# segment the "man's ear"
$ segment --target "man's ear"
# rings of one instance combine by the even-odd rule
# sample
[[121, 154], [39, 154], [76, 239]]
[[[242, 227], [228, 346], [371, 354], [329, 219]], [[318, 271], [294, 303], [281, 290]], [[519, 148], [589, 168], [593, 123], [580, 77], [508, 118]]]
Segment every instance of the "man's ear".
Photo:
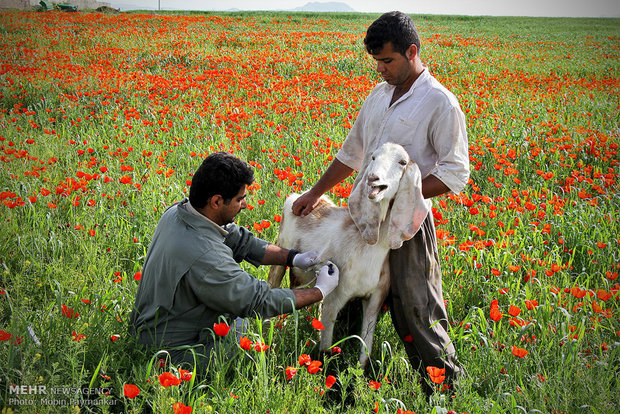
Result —
[[407, 50], [406, 53], [407, 57], [409, 60], [413, 60], [417, 54], [417, 48], [415, 44], [411, 44]]
[[218, 209], [224, 204], [224, 200], [222, 196], [218, 194], [217, 194], [215, 195], [214, 195], [210, 198], [207, 201], [208, 206], [213, 209]]

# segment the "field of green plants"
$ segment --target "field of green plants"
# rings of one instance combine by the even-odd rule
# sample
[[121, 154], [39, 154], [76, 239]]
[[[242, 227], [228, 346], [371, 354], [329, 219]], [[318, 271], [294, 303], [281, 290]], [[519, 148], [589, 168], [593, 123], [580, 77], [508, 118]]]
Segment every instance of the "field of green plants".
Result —
[[[147, 352], [136, 347], [128, 332], [128, 321], [152, 233], [165, 207], [187, 196], [191, 175], [207, 154], [221, 150], [233, 153], [253, 165], [257, 181], [249, 187], [248, 206], [237, 221], [268, 241], [276, 240], [282, 206], [288, 194], [310, 188], [333, 159], [370, 90], [380, 79], [362, 45], [365, 29], [378, 15], [253, 13], [117, 14], [1, 11], [0, 20], [0, 409], [2, 413], [110, 412], [115, 413], [309, 413], [324, 412], [433, 413], [615, 413], [620, 411], [620, 280], [619, 171], [620, 19], [580, 19], [414, 16], [422, 39], [421, 57], [433, 75], [456, 94], [467, 117], [472, 179], [463, 193], [433, 199], [451, 336], [466, 374], [453, 395], [445, 390], [437, 376], [420, 377], [410, 366], [387, 312], [380, 315], [370, 369], [356, 367], [360, 341], [349, 335], [332, 354], [319, 359], [317, 343], [321, 332], [311, 322], [321, 314], [316, 305], [270, 321], [254, 320], [234, 359], [219, 355], [205, 379], [195, 377], [192, 367], [172, 366], [163, 352]], [[346, 204], [352, 176], [332, 191], [333, 200]], [[438, 389], [429, 400], [423, 395], [418, 381], [427, 381]], [[269, 269], [246, 267], [255, 276], [265, 280]], [[236, 342], [231, 333], [220, 340]]]

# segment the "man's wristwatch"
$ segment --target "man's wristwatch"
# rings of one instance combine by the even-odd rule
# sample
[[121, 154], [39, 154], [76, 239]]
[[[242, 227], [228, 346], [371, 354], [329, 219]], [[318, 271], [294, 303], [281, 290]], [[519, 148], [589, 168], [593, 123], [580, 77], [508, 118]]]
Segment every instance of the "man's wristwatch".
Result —
[[294, 249], [290, 249], [287, 258], [286, 265], [289, 267], [293, 267], [293, 260], [296, 255], [300, 252]]

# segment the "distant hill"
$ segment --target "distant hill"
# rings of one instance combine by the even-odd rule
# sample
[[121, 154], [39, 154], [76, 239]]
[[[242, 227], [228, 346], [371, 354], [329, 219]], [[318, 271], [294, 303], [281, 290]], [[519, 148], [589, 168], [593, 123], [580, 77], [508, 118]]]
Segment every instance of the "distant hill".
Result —
[[[285, 10], [288, 11], [323, 12], [356, 12], [356, 10], [352, 8], [347, 4], [343, 2], [316, 2], [309, 2], [301, 7]], [[129, 10], [156, 10], [158, 3], [154, 1], [145, 2], [144, 0], [140, 1], [141, 4], [132, 4], [130, 0], [107, 0], [107, 2], [111, 4], [112, 7], [118, 8], [124, 11]], [[165, 10], [185, 10], [189, 9], [194, 10], [208, 10], [208, 8], [200, 7], [191, 7], [196, 5], [193, 1], [189, 8], [166, 7]], [[241, 11], [241, 9], [234, 7], [234, 0], [229, 0], [233, 7], [224, 11]]]
[[290, 10], [293, 11], [300, 11], [323, 12], [354, 12], [356, 11], [347, 4], [343, 2], [310, 2], [302, 6]]
[[157, 2], [153, 2], [153, 4], [151, 5], [134, 4], [115, 1], [111, 0], [112, 1], [108, 1], [112, 4], [112, 7], [118, 8], [122, 11], [135, 10], [157, 10]]

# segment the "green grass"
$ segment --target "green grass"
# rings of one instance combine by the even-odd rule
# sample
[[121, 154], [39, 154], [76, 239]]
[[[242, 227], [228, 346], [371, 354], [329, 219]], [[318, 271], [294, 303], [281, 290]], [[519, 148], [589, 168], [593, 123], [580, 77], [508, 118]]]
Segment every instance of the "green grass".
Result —
[[[319, 333], [311, 328], [309, 320], [320, 315], [316, 305], [272, 322], [252, 321], [250, 339], [271, 345], [267, 352], [238, 350], [235, 358], [220, 357], [210, 368], [208, 378], [163, 388], [156, 375], [178, 371], [162, 353], [141, 351], [130, 336], [126, 326], [138, 284], [134, 276], [140, 269], [159, 215], [173, 202], [187, 196], [187, 182], [205, 155], [217, 150], [230, 151], [255, 165], [257, 183], [250, 188], [249, 208], [239, 216], [238, 223], [251, 229], [266, 219], [271, 225], [256, 234], [272, 242], [277, 238], [277, 221], [286, 195], [306, 189], [318, 179], [341, 144], [367, 94], [379, 80], [360, 40], [375, 14], [236, 13], [95, 14], [1, 12], [0, 17], [0, 189], [2, 224], [0, 233], [0, 349], [0, 408], [5, 412], [173, 412], [173, 403], [191, 404], [194, 412], [370, 412], [378, 404], [379, 411], [498, 413], [617, 413], [619, 353], [618, 280], [620, 261], [618, 174], [619, 43], [617, 19], [572, 19], [445, 16], [414, 16], [422, 41], [422, 57], [434, 75], [456, 94], [467, 116], [472, 174], [465, 192], [433, 200], [452, 339], [466, 373], [454, 398], [440, 391], [426, 401], [386, 312], [379, 317], [371, 366], [365, 373], [356, 367], [360, 341], [341, 330], [343, 353], [327, 357], [320, 372], [312, 375], [297, 363], [301, 353], [316, 358]], [[15, 395], [15, 385], [58, 387], [69, 395]], [[123, 396], [123, 384], [135, 384], [141, 392], [134, 400]], [[338, 203], [352, 182], [351, 177], [331, 194]], [[110, 390], [110, 395], [76, 394], [78, 388]], [[489, 317], [494, 299], [504, 316], [496, 322]], [[254, 276], [266, 280], [268, 269], [246, 267]], [[530, 352], [521, 359], [511, 353], [513, 345]], [[325, 388], [327, 374], [338, 378], [335, 388]], [[288, 366], [300, 369], [292, 380], [285, 379]], [[521, 308], [518, 316], [509, 316], [510, 305]], [[378, 391], [368, 386], [370, 380], [382, 383]], [[132, 182], [120, 183], [125, 174]]]

